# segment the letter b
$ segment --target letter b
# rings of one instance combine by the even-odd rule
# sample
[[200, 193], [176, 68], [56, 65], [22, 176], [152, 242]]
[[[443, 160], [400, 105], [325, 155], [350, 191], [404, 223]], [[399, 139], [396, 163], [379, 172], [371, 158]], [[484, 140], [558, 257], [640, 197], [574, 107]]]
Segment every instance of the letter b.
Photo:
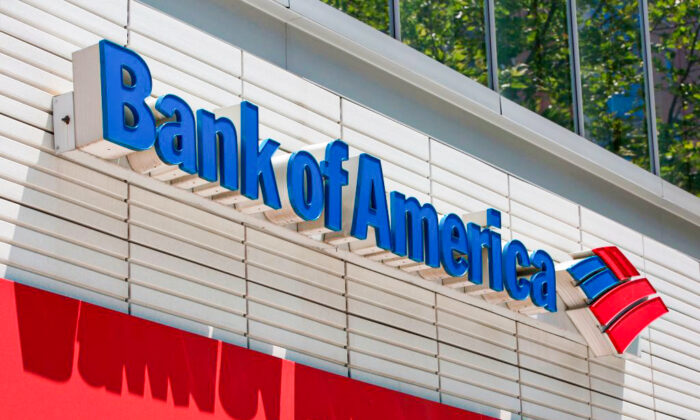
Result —
[[[109, 41], [103, 40], [99, 42], [102, 112], [103, 138], [124, 147], [135, 150], [147, 150], [154, 144], [156, 134], [155, 125], [155, 119], [145, 100], [150, 95], [152, 87], [151, 74], [144, 60], [137, 53]], [[128, 77], [124, 78], [124, 71]]]

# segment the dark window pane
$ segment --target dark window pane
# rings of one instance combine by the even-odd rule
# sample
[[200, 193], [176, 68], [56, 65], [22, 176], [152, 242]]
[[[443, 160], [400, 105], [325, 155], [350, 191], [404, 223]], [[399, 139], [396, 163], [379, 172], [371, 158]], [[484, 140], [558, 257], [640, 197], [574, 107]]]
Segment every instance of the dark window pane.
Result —
[[485, 35], [484, 6], [483, 0], [400, 0], [401, 39], [406, 44], [484, 85], [488, 84]]
[[497, 35], [499, 78], [500, 88], [504, 96], [538, 113], [564, 127], [573, 129], [571, 80], [566, 8], [566, 0], [495, 0], [495, 14]]
[[389, 11], [388, 0], [320, 0], [330, 5], [379, 30], [385, 33], [389, 34]]
[[649, 13], [655, 88], [656, 115], [658, 134], [661, 177], [700, 197], [700, 87], [698, 83], [700, 79], [700, 0], [649, 0]]
[[642, 44], [639, 17], [639, 6], [637, 0], [577, 0], [577, 11], [578, 21], [585, 136], [605, 148], [646, 169], [650, 167], [649, 158], [645, 103], [643, 63], [641, 49]]

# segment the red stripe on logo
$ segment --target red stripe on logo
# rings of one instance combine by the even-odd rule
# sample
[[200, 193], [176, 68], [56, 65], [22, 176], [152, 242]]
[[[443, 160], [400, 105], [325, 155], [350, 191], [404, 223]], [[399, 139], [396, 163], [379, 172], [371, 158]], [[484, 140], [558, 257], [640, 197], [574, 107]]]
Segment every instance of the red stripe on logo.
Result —
[[591, 311], [602, 325], [606, 325], [616, 316], [631, 304], [642, 298], [657, 293], [646, 278], [641, 279], [635, 280], [625, 282], [607, 292], [593, 303], [590, 306]]
[[646, 301], [638, 305], [622, 316], [612, 324], [610, 328], [606, 331], [611, 341], [615, 348], [619, 353], [623, 353], [629, 345], [640, 332], [652, 322], [669, 311], [659, 296]]
[[608, 266], [618, 279], [622, 280], [640, 275], [639, 273], [631, 263], [617, 247], [610, 246], [608, 247], [604, 247], [593, 249], [592, 252], [601, 258], [606, 265]]

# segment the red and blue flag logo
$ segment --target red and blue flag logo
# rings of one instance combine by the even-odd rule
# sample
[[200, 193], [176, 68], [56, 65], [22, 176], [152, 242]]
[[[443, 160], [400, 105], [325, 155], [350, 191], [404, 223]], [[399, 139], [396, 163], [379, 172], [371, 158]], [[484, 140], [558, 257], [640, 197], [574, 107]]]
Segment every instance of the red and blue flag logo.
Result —
[[579, 261], [567, 269], [569, 273], [586, 297], [589, 309], [600, 324], [603, 333], [607, 334], [617, 353], [623, 353], [641, 331], [659, 317], [669, 311], [660, 297], [649, 298], [657, 293], [647, 279], [640, 276], [638, 271], [617, 247], [611, 246], [593, 249], [593, 255]]

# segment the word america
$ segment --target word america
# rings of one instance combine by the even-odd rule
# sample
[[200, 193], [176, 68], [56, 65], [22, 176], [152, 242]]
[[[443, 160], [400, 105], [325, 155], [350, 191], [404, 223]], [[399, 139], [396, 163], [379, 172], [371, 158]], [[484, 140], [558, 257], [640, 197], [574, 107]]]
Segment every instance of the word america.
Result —
[[[281, 144], [271, 138], [259, 142], [258, 107], [245, 101], [240, 104], [240, 121], [236, 122], [203, 109], [194, 112], [184, 100], [173, 94], [159, 96], [154, 109], [166, 119], [159, 125], [146, 100], [151, 96], [152, 82], [149, 67], [137, 53], [104, 39], [96, 46], [83, 50], [93, 72], [93, 89], [87, 91], [102, 97], [93, 99], [94, 107], [101, 106], [101, 138], [128, 149], [140, 151], [154, 147], [159, 158], [166, 164], [178, 165], [181, 170], [240, 193], [251, 200], [257, 200], [261, 191], [264, 204], [273, 209], [281, 209], [282, 204], [271, 159]], [[359, 154], [350, 235], [362, 241], [373, 228], [377, 247], [433, 268], [441, 267], [452, 277], [464, 277], [475, 284], [482, 284], [484, 271], [488, 271], [489, 287], [495, 291], [506, 291], [515, 301], [531, 298], [534, 305], [556, 312], [555, 270], [552, 257], [541, 249], [530, 254], [520, 240], [512, 240], [502, 248], [501, 235], [488, 227], [501, 228], [500, 212], [488, 209], [486, 226], [466, 222], [456, 214], [448, 214], [439, 219], [435, 207], [393, 190], [387, 199], [380, 160], [368, 154]], [[310, 151], [303, 150], [292, 153], [287, 162], [286, 183], [289, 203], [298, 217], [305, 221], [322, 220], [327, 231], [343, 230], [343, 188], [348, 186], [350, 177], [342, 163], [349, 159], [349, 146], [339, 139], [327, 144], [323, 160], [319, 162]], [[525, 272], [532, 273], [528, 278], [518, 276]]]

